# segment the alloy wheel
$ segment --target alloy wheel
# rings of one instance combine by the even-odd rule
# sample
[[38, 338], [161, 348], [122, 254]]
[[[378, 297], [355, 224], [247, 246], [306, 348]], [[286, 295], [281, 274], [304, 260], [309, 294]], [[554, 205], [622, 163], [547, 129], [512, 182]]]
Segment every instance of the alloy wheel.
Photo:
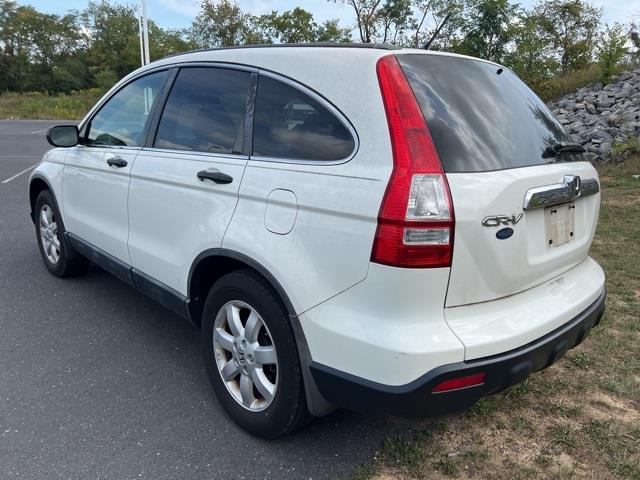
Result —
[[240, 405], [253, 412], [264, 410], [272, 403], [276, 393], [278, 382], [278, 367], [276, 349], [266, 324], [258, 312], [245, 302], [235, 300], [224, 304], [216, 316], [213, 331], [213, 344], [216, 363], [223, 382], [231, 395]]
[[43, 249], [46, 257], [49, 262], [54, 266], [59, 261], [61, 250], [58, 225], [52, 209], [49, 205], [44, 204], [40, 210], [39, 221], [39, 231]]

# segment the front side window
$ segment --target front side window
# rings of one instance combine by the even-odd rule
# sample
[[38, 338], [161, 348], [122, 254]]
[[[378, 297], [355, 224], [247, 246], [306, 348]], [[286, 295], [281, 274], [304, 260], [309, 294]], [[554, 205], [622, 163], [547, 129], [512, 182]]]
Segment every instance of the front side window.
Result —
[[255, 112], [253, 140], [253, 154], [257, 156], [318, 161], [344, 160], [354, 151], [355, 143], [349, 130], [334, 114], [308, 95], [291, 86], [268, 77], [260, 76], [258, 84]]
[[121, 89], [104, 104], [90, 122], [86, 136], [86, 143], [90, 145], [136, 146], [142, 146], [145, 140], [143, 137], [144, 129], [152, 107], [167, 74], [166, 70], [147, 75], [132, 82]]
[[184, 150], [225, 154], [242, 152], [242, 137], [245, 112], [249, 89], [250, 73], [242, 71], [213, 68], [193, 68], [181, 69], [165, 105], [159, 125], [154, 145], [158, 148]]

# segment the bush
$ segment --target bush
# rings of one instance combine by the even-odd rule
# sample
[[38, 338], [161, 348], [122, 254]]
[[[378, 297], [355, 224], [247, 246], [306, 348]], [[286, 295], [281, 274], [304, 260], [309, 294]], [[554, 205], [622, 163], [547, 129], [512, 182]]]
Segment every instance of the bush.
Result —
[[99, 71], [95, 73], [94, 78], [97, 88], [105, 92], [111, 88], [118, 80], [117, 74], [112, 70], [107, 68]]
[[602, 79], [603, 83], [608, 83], [612, 75], [617, 73], [623, 59], [628, 52], [627, 43], [627, 37], [623, 26], [617, 22], [611, 28], [608, 24], [604, 31], [599, 45], [597, 49], [597, 58], [601, 71]]
[[87, 90], [70, 92], [70, 94], [48, 95], [41, 92], [29, 92], [21, 93], [9, 92], [0, 94], [0, 118], [7, 119], [53, 119], [80, 120], [104, 93], [101, 89], [95, 88]]
[[565, 74], [562, 74], [543, 82], [540, 85], [532, 87], [536, 92], [544, 101], [548, 102], [557, 100], [567, 94], [574, 92], [581, 87], [599, 82], [602, 76], [600, 68], [596, 65], [592, 65], [583, 69], [571, 71]]
[[629, 136], [626, 141], [622, 142], [614, 142], [612, 146], [612, 155], [615, 160], [624, 160], [636, 154], [640, 153], [640, 137], [634, 136]]

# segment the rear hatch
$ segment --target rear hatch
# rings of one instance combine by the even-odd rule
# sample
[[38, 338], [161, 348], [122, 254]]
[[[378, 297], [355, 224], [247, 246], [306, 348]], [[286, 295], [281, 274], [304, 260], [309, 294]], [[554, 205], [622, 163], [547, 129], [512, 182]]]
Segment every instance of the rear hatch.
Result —
[[595, 232], [599, 207], [599, 190], [596, 170], [577, 153], [559, 152], [560, 146], [574, 143], [543, 102], [510, 70], [492, 63], [463, 57], [428, 54], [408, 53], [397, 55], [425, 117], [450, 187], [455, 213], [455, 231], [453, 255], [446, 306], [450, 307], [494, 300], [526, 290], [558, 276], [579, 264], [586, 258]]

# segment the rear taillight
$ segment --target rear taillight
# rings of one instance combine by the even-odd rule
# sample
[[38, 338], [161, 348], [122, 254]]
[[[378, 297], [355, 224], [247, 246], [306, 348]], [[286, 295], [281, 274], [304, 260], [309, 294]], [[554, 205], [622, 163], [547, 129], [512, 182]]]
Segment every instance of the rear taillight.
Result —
[[377, 73], [388, 123], [393, 154], [394, 167], [383, 199], [378, 218], [378, 225], [371, 258], [373, 262], [400, 267], [414, 268], [449, 267], [451, 263], [454, 232], [454, 213], [448, 184], [439, 158], [424, 118], [413, 92], [395, 56], [384, 56], [377, 62]]

